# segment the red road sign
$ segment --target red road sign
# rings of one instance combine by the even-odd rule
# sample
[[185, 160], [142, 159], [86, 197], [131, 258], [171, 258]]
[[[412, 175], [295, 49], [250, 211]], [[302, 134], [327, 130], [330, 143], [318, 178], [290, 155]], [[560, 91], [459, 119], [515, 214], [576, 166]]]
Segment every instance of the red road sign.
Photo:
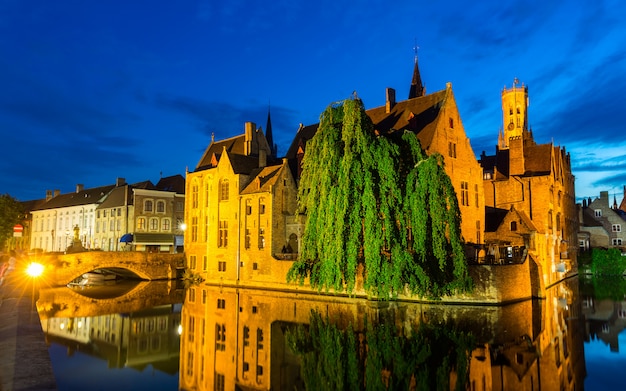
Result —
[[14, 232], [14, 237], [21, 237], [23, 232], [24, 227], [20, 224], [16, 224], [13, 228]]

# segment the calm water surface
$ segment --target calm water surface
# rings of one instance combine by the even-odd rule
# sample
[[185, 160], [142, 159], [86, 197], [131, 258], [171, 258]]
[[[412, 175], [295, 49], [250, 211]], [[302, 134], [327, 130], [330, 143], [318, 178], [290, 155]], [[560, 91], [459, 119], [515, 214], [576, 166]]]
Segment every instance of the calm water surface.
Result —
[[595, 281], [575, 278], [551, 288], [545, 300], [528, 301], [505, 306], [444, 306], [413, 303], [382, 302], [198, 285], [185, 289], [172, 282], [127, 283], [91, 288], [61, 288], [41, 290], [37, 305], [59, 390], [132, 390], [345, 389], [352, 387], [378, 389], [449, 389], [457, 385], [472, 390], [595, 390], [622, 389], [621, 375], [626, 367], [626, 357], [619, 349], [626, 341], [626, 284], [623, 279]]

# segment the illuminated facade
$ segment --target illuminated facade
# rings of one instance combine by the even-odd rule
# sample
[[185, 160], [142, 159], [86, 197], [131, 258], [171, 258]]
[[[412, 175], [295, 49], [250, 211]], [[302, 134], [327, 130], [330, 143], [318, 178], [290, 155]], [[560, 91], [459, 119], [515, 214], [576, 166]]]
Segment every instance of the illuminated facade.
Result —
[[[530, 256], [531, 268], [538, 277], [538, 284], [533, 293], [541, 296], [545, 287], [564, 278], [567, 272], [574, 268], [577, 248], [578, 216], [575, 201], [574, 178], [571, 169], [570, 155], [562, 148], [551, 143], [537, 145], [528, 126], [528, 88], [515, 81], [512, 88], [502, 90], [503, 130], [500, 134], [495, 156], [487, 156], [483, 151], [480, 160], [484, 173], [484, 192], [488, 223], [492, 227], [486, 234], [486, 244], [524, 247]], [[501, 217], [508, 214], [508, 221]], [[503, 241], [504, 235], [510, 238]]]
[[253, 123], [246, 122], [244, 134], [224, 140], [211, 142], [194, 171], [187, 173], [185, 219], [187, 227], [185, 233], [185, 251], [189, 270], [208, 281], [224, 283], [234, 283], [244, 280], [249, 284], [283, 283], [292, 260], [297, 255], [302, 226], [294, 216], [296, 205], [296, 186], [286, 159], [279, 160], [275, 158], [262, 130]]

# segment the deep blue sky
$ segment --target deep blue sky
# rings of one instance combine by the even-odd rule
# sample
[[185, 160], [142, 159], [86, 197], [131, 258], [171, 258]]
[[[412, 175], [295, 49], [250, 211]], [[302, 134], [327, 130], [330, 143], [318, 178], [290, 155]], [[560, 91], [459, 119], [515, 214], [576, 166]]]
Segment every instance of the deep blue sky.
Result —
[[494, 1], [346, 1], [336, 0], [298, 1], [135, 1], [1, 0], [0, 5], [0, 131], [3, 139], [0, 161], [0, 194], [8, 193], [22, 200], [44, 198], [46, 189], [72, 192], [78, 182], [90, 187], [112, 184], [118, 176], [132, 182], [183, 173], [195, 167], [214, 132], [216, 140], [242, 133], [245, 120], [265, 128], [269, 106], [279, 154], [284, 154], [300, 123], [315, 124], [327, 104], [350, 97], [354, 90], [368, 108], [384, 105], [385, 87], [395, 87], [399, 100], [407, 97], [413, 65], [414, 47], [417, 40], [421, 74], [428, 92], [439, 91], [451, 82], [465, 128], [477, 156], [484, 150], [493, 155], [501, 122], [500, 90], [511, 86], [515, 77], [530, 87], [529, 120], [537, 142], [565, 146], [572, 156], [578, 197], [594, 197], [606, 189], [620, 201], [626, 180], [626, 144], [624, 123], [626, 80], [626, 5], [620, 0], [537, 0], [508, 2]]

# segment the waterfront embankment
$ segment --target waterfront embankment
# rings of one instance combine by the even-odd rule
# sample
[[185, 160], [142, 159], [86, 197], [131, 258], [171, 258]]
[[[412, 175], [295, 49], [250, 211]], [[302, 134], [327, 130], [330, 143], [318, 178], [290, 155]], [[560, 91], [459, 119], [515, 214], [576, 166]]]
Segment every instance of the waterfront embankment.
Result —
[[16, 391], [35, 390], [40, 391], [57, 390], [56, 383], [44, 335], [34, 302], [35, 289], [32, 289], [32, 281], [22, 281], [15, 275], [8, 275], [0, 287], [0, 391]]

